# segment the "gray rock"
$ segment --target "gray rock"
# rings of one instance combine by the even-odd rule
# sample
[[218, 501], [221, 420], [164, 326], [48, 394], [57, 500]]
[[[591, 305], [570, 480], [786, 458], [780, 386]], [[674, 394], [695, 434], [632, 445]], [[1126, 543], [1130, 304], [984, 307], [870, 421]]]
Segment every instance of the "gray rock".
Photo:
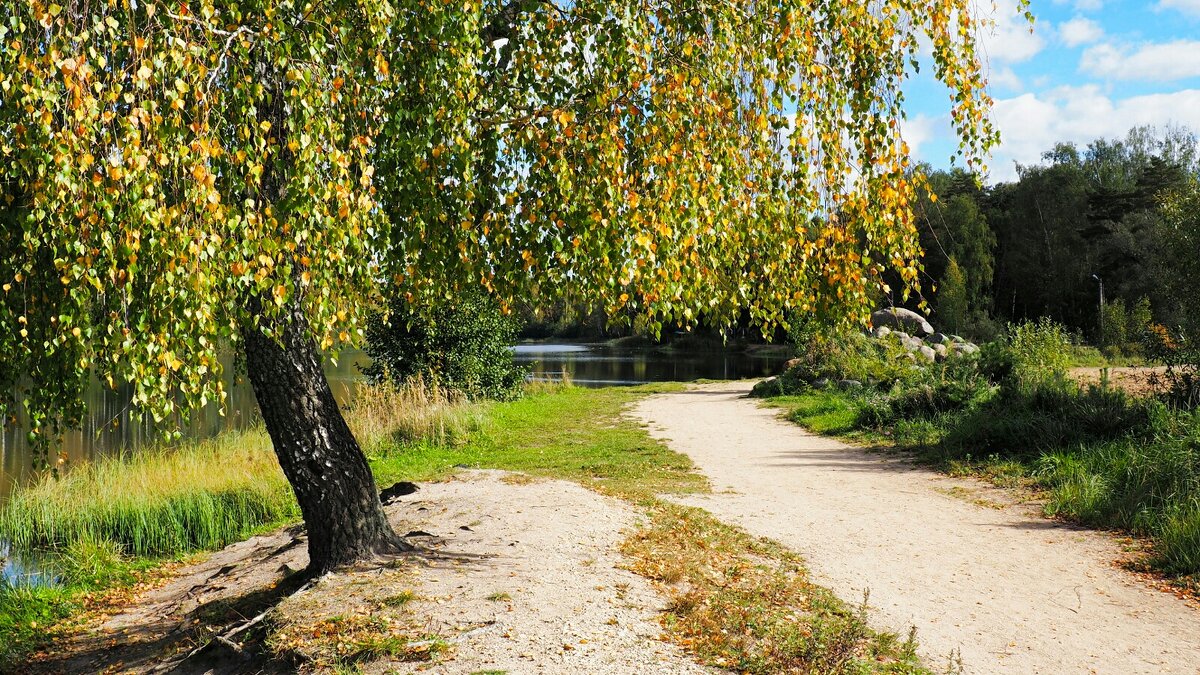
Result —
[[969, 343], [969, 341], [962, 337], [957, 335], [951, 335], [950, 337], [954, 342], [963, 343]]
[[901, 331], [891, 331], [891, 336], [898, 340], [902, 342], [909, 339], [911, 337], [908, 333]]
[[937, 354], [934, 349], [926, 345], [921, 345], [917, 351], [930, 362], [935, 362], [937, 358]]
[[935, 362], [941, 362], [945, 361], [948, 355], [949, 351], [945, 344], [939, 343], [931, 346], [936, 355]]
[[933, 333], [934, 329], [925, 318], [915, 312], [902, 308], [893, 307], [874, 312], [871, 316], [872, 326], [885, 326], [895, 329], [902, 329], [906, 331], [922, 335], [928, 335]]
[[822, 377], [814, 380], [811, 384], [812, 387], [818, 389], [823, 389], [829, 386], [830, 382], [828, 378]]
[[876, 326], [872, 331], [872, 335], [877, 339], [885, 337], [892, 333], [892, 329], [887, 326]]
[[914, 337], [908, 337], [902, 342], [905, 349], [911, 352], [915, 352], [927, 346], [918, 338]]
[[979, 352], [979, 347], [973, 343], [967, 342], [957, 343], [954, 346], [954, 352], [961, 354], [974, 354]]
[[939, 332], [929, 336], [924, 340], [931, 345], [942, 345], [952, 341], [950, 336]]
[[863, 386], [861, 382], [856, 380], [848, 379], [842, 379], [844, 380], [839, 380], [837, 384], [840, 389], [844, 390], [857, 389]]

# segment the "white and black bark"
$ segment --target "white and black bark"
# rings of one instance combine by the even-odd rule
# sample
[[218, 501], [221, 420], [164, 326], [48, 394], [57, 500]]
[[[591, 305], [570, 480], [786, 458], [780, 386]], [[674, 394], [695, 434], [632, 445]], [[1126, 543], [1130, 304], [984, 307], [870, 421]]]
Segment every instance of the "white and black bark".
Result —
[[271, 322], [272, 336], [258, 326], [245, 326], [242, 331], [247, 371], [267, 430], [281, 466], [299, 504], [307, 531], [311, 573], [321, 574], [350, 563], [370, 558], [378, 554], [412, 550], [393, 531], [385, 516], [369, 464], [343, 416], [322, 367], [322, 358], [309, 331], [303, 312], [298, 309], [278, 316]]

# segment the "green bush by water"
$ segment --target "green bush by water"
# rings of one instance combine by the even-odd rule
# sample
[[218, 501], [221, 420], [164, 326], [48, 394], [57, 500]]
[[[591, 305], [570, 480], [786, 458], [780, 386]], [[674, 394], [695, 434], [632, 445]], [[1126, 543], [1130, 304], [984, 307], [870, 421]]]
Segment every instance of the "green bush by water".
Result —
[[520, 397], [529, 368], [515, 363], [511, 347], [517, 340], [519, 326], [514, 318], [503, 314], [498, 303], [485, 295], [474, 293], [432, 307], [415, 307], [402, 297], [393, 301], [388, 315], [373, 315], [367, 326], [365, 350], [373, 362], [362, 371], [376, 384], [391, 380], [398, 384], [420, 380], [474, 399], [509, 400]]

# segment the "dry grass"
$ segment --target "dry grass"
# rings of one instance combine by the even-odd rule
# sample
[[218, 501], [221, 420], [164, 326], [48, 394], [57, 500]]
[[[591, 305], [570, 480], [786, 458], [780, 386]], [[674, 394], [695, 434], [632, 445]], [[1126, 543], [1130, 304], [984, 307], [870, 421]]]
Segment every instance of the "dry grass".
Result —
[[455, 445], [465, 442], [470, 432], [483, 422], [486, 404], [471, 403], [464, 396], [418, 379], [401, 385], [386, 383], [360, 387], [347, 414], [347, 419], [356, 437], [366, 447], [372, 447], [383, 441], [394, 440], [403, 442], [424, 441], [438, 445]]
[[828, 591], [811, 583], [800, 559], [776, 543], [751, 537], [718, 521], [703, 510], [659, 502], [650, 508], [650, 522], [623, 544], [622, 551], [632, 558], [634, 571], [655, 581], [670, 600], [663, 622], [669, 639], [697, 655], [704, 663], [748, 673], [926, 673], [917, 660], [913, 639], [901, 643], [894, 635], [876, 633], [866, 625], [865, 602], [856, 609], [840, 601]]

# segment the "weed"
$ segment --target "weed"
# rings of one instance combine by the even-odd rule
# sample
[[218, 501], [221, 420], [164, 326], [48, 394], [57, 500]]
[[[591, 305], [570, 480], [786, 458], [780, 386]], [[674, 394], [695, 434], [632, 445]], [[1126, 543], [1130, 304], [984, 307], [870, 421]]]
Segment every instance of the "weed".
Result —
[[486, 599], [493, 602], [507, 602], [511, 601], [511, 595], [505, 592], [496, 592], [487, 596]]
[[380, 602], [382, 605], [390, 607], [400, 607], [406, 605], [415, 599], [415, 594], [411, 591], [403, 591], [397, 594], [383, 598]]

